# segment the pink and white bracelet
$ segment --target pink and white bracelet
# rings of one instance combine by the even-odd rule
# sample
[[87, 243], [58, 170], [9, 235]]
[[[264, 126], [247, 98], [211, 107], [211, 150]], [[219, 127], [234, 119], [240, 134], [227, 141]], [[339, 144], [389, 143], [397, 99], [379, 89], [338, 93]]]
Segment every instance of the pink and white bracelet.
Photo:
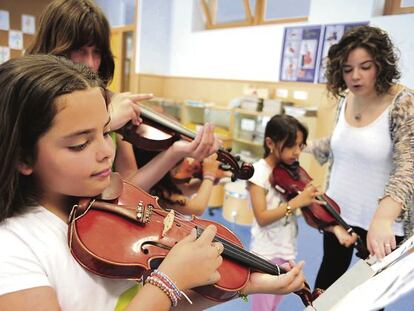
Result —
[[192, 302], [188, 296], [176, 286], [174, 282], [164, 273], [155, 269], [146, 280], [145, 282], [155, 286], [161, 289], [169, 298], [173, 307], [177, 306], [179, 300], [184, 296], [189, 303], [192, 304]]

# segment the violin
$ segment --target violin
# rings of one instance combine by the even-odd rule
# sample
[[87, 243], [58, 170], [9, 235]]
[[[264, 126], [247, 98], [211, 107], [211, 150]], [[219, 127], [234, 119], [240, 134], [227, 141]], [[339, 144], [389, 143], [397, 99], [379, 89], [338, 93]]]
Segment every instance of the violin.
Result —
[[[304, 169], [300, 166], [298, 160], [291, 165], [281, 163], [273, 169], [271, 181], [273, 186], [285, 199], [287, 201], [298, 195], [313, 180]], [[302, 213], [307, 224], [319, 230], [323, 230], [326, 227], [339, 224], [350, 234], [355, 233], [352, 227], [347, 224], [340, 215], [340, 208], [334, 200], [324, 193], [315, 197], [326, 204], [313, 203], [310, 205], [301, 209]], [[357, 250], [357, 256], [363, 259], [367, 258], [370, 255], [358, 234], [355, 246]]]
[[[130, 122], [116, 132], [122, 135], [124, 140], [139, 148], [149, 151], [164, 151], [176, 141], [182, 139], [187, 141], [191, 141], [196, 137], [196, 133], [184, 127], [178, 122], [144, 106], [140, 106], [141, 113], [140, 116], [144, 122], [138, 126], [134, 125]], [[232, 181], [239, 179], [247, 180], [253, 176], [254, 168], [250, 163], [240, 162], [240, 157], [231, 153], [223, 148], [219, 148], [217, 152], [217, 160], [223, 164], [223, 169], [231, 172], [231, 177]]]
[[[91, 199], [87, 198], [81, 199], [78, 204], [73, 207], [69, 217], [68, 242], [70, 250], [75, 259], [85, 268], [95, 274], [108, 278], [140, 280], [149, 274], [151, 270], [157, 268], [172, 247], [191, 232], [196, 227], [198, 237], [209, 224], [214, 224], [217, 228], [217, 233], [213, 241], [220, 241], [224, 246], [223, 262], [218, 270], [221, 276], [220, 280], [215, 284], [194, 288], [195, 291], [207, 298], [217, 301], [226, 301], [235, 297], [246, 284], [252, 271], [259, 271], [274, 275], [278, 275], [288, 272], [281, 267], [273, 264], [243, 249], [243, 245], [234, 233], [219, 223], [194, 217], [190, 220], [177, 213], [176, 215], [163, 209], [158, 205], [157, 198], [150, 195], [141, 189], [120, 178], [116, 173], [111, 178], [111, 186], [98, 198]], [[307, 287], [297, 292], [305, 305], [310, 305], [313, 299], [308, 285]]]

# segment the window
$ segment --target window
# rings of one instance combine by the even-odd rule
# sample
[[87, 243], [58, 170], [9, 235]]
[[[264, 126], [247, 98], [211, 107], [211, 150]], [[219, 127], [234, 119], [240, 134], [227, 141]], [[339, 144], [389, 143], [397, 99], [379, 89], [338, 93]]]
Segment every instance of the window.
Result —
[[306, 21], [310, 10], [310, 0], [291, 0], [287, 1], [283, 0], [200, 0], [201, 7], [205, 18], [206, 29], [212, 29], [229, 27], [246, 26], [273, 23], [284, 23]]
[[287, 1], [283, 0], [263, 0], [265, 1], [260, 1], [260, 5], [257, 9], [256, 14], [258, 20], [258, 24], [273, 23], [278, 23], [295, 22], [306, 21], [309, 13], [310, 7], [310, 0], [291, 0]]
[[206, 20], [206, 29], [218, 28], [233, 27], [249, 25], [251, 24], [252, 19], [249, 2], [248, 0], [201, 0], [202, 7]]
[[414, 0], [387, 0], [385, 1], [384, 10], [384, 15], [404, 14], [407, 13], [414, 13]]

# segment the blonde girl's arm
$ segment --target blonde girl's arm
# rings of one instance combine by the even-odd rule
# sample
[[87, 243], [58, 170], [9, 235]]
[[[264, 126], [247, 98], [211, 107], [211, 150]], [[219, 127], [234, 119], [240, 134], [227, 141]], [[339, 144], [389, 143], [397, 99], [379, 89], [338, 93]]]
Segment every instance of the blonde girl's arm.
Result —
[[250, 196], [251, 201], [254, 215], [257, 222], [260, 226], [265, 226], [270, 224], [284, 217], [287, 211], [287, 203], [281, 203], [278, 208], [271, 209], [267, 209], [266, 196], [266, 190], [262, 187], [248, 181], [248, 189]]
[[209, 200], [214, 186], [214, 182], [217, 176], [219, 165], [220, 164], [217, 160], [217, 154], [213, 154], [203, 160], [202, 164], [203, 170], [203, 178], [200, 183], [199, 187], [194, 194], [190, 198], [186, 200], [186, 203], [181, 212], [185, 214], [201, 216], [205, 210], [208, 206]]
[[183, 202], [185, 202], [184, 205], [175, 204], [170, 206], [169, 207], [174, 209], [178, 211], [183, 214], [201, 216], [205, 210], [208, 206], [208, 204], [213, 187], [213, 181], [210, 179], [203, 179], [201, 182], [199, 187], [196, 193], [190, 198], [183, 195], [172, 195], [171, 197], [172, 201], [180, 200]]

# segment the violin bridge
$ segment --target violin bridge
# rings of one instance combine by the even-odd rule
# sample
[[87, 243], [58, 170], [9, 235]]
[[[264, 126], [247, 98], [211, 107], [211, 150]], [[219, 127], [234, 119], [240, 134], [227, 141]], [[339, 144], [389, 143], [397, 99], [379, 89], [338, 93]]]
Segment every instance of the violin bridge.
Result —
[[163, 224], [164, 225], [162, 233], [162, 237], [165, 237], [166, 234], [173, 226], [175, 215], [174, 211], [172, 208], [170, 211], [164, 219]]

